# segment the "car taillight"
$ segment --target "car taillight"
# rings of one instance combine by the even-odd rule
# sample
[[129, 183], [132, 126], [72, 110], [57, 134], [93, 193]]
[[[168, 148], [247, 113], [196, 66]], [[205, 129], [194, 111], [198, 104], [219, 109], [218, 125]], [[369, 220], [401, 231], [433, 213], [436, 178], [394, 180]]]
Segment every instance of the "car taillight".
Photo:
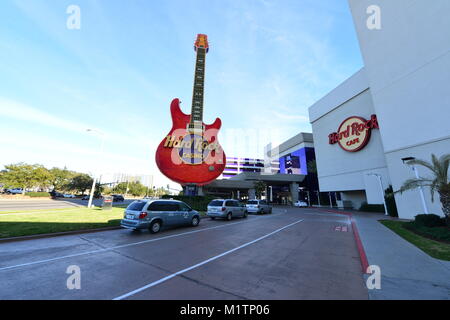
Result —
[[221, 211], [225, 211], [227, 209], [224, 207], [222, 207]]
[[147, 212], [141, 212], [139, 216], [139, 219], [142, 219], [146, 217], [147, 216]]

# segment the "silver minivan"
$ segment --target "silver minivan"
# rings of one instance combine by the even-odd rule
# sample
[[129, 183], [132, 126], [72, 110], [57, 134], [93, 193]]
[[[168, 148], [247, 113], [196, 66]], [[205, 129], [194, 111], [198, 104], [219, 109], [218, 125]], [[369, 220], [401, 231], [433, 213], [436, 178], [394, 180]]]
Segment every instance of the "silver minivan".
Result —
[[249, 213], [263, 214], [268, 213], [272, 213], [272, 206], [269, 205], [266, 200], [251, 199], [253, 200], [248, 200], [246, 206]]
[[124, 219], [121, 220], [121, 226], [125, 228], [136, 230], [144, 229], [148, 229], [151, 233], [155, 233], [159, 232], [162, 226], [171, 226], [190, 225], [195, 227], [199, 225], [200, 221], [200, 214], [183, 202], [175, 200], [138, 200], [131, 203], [126, 209], [124, 213]]
[[207, 207], [207, 215], [212, 219], [219, 218], [223, 218], [227, 220], [230, 220], [235, 217], [241, 217], [246, 218], [248, 213], [245, 205], [236, 200], [232, 199], [217, 199], [210, 202]]

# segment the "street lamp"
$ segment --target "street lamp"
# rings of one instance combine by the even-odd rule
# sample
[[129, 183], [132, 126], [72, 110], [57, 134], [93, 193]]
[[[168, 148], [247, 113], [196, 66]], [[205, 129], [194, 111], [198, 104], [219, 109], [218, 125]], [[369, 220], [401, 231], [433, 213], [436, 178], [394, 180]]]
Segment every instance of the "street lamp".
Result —
[[[95, 135], [97, 135], [101, 137], [101, 141], [100, 152], [101, 156], [103, 153], [105, 137], [105, 134], [101, 131], [96, 129], [92, 129], [88, 128], [86, 131]], [[88, 204], [88, 208], [91, 208], [92, 206], [93, 199], [95, 188], [97, 177], [94, 173], [92, 188], [91, 186], [91, 188], [89, 200]]]
[[[420, 179], [419, 175], [418, 170], [413, 164], [408, 164], [408, 162], [416, 159], [413, 157], [407, 157], [401, 159], [403, 163], [411, 167], [411, 168], [415, 174], [416, 179]], [[429, 213], [428, 210], [425, 200], [424, 194], [422, 186], [419, 186], [419, 191], [424, 212], [427, 214]]]
[[388, 212], [385, 198], [383, 185], [382, 182], [382, 176], [380, 174], [374, 173], [369, 173], [366, 175], [371, 176], [376, 176], [378, 179], [379, 184], [380, 188], [381, 196], [382, 196], [385, 213], [386, 217], [388, 214]]

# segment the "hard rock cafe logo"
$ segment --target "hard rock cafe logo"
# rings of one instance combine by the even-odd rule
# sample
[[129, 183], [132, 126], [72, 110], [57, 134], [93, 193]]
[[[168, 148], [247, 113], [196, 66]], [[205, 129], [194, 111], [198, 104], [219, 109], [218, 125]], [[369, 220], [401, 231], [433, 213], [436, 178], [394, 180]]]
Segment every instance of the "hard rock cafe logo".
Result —
[[339, 127], [337, 132], [329, 134], [329, 144], [334, 144], [338, 143], [343, 150], [350, 152], [354, 152], [358, 151], [362, 149], [366, 146], [370, 139], [371, 131], [373, 129], [379, 129], [376, 115], [371, 115], [370, 121], [360, 117], [354, 116], [350, 117], [343, 121]]
[[[208, 158], [210, 160], [214, 160], [218, 154], [223, 152], [219, 143], [215, 142], [209, 142], [203, 135], [197, 134], [187, 134], [183, 136], [168, 135], [164, 143], [164, 148], [174, 148], [172, 154], [177, 156], [182, 162], [193, 165], [200, 164], [204, 162], [209, 163]], [[174, 162], [177, 163], [178, 161], [172, 157]]]

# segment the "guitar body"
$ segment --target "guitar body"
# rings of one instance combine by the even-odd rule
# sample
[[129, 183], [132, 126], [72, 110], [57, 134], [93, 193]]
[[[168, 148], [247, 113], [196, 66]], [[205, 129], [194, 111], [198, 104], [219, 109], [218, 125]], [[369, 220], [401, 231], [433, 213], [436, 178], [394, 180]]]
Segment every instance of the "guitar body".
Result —
[[161, 172], [170, 179], [183, 185], [190, 184], [194, 184], [201, 186], [209, 183], [215, 180], [224, 171], [226, 160], [226, 156], [218, 141], [217, 137], [221, 126], [221, 121], [218, 117], [213, 124], [206, 125], [202, 122], [204, 127], [201, 132], [192, 132], [188, 130], [188, 126], [191, 120], [191, 116], [183, 113], [180, 107], [179, 99], [174, 99], [171, 104], [172, 129], [159, 145], [156, 152], [156, 163]]

